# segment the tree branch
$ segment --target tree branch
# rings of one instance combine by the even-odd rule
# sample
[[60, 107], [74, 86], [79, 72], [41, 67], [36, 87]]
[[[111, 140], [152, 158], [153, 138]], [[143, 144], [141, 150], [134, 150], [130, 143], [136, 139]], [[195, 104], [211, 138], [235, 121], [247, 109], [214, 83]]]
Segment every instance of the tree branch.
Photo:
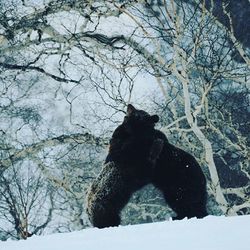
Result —
[[34, 70], [46, 75], [57, 81], [62, 82], [66, 82], [66, 83], [70, 82], [75, 83], [79, 83], [79, 81], [77, 80], [68, 79], [57, 76], [46, 71], [42, 68], [36, 66], [24, 65], [19, 65], [13, 64], [1, 63], [0, 61], [0, 67], [2, 67], [6, 69], [13, 70], [22, 70], [20, 71]]
[[53, 147], [59, 145], [71, 143], [84, 144], [90, 144], [94, 146], [96, 146], [103, 147], [108, 145], [108, 140], [98, 137], [96, 137], [88, 133], [84, 133], [86, 134], [81, 134], [63, 135], [56, 137], [40, 141], [40, 142], [30, 145], [21, 150], [17, 151], [9, 156], [8, 159], [4, 159], [0, 161], [0, 168], [5, 169], [19, 161], [29, 157], [31, 157], [39, 152], [45, 148], [49, 147]]

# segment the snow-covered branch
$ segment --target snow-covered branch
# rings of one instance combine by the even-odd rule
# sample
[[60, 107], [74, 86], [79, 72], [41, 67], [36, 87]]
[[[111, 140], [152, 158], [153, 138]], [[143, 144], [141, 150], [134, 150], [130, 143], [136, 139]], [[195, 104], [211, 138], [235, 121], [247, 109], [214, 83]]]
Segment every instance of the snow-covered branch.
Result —
[[79, 134], [63, 135], [43, 140], [37, 143], [32, 144], [27, 146], [23, 149], [14, 151], [10, 153], [8, 158], [6, 159], [1, 160], [0, 163], [1, 168], [7, 168], [12, 165], [27, 158], [31, 158], [35, 157], [37, 153], [38, 153], [46, 148], [54, 147], [58, 145], [68, 144], [72, 143], [77, 144], [90, 144], [94, 146], [101, 147], [107, 146], [108, 145], [108, 141], [107, 140], [102, 138], [96, 137], [88, 133], [84, 133], [86, 134]]

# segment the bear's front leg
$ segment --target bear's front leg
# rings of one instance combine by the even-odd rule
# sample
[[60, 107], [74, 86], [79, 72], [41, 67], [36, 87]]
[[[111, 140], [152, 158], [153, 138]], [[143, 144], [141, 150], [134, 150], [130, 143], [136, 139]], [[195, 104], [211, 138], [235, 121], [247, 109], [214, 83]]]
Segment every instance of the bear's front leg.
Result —
[[87, 195], [87, 213], [92, 224], [95, 227], [101, 228], [113, 226], [118, 226], [120, 223], [120, 212], [127, 203], [128, 202], [133, 191], [134, 185], [129, 184], [130, 178], [123, 173], [120, 169], [116, 167], [114, 162], [109, 162], [103, 166], [102, 170], [98, 176], [94, 181], [91, 186]]
[[151, 166], [155, 166], [156, 162], [160, 155], [162, 151], [164, 145], [164, 141], [162, 139], [158, 138], [154, 140], [152, 145], [150, 149], [150, 152], [148, 160], [149, 160], [149, 162], [153, 165]]

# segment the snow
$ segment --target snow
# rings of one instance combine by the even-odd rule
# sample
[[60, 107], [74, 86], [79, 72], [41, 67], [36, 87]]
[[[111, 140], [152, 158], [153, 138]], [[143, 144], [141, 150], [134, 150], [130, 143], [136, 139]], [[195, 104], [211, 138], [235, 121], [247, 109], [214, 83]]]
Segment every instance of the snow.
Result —
[[178, 221], [167, 221], [147, 224], [123, 226], [103, 229], [92, 228], [70, 233], [57, 234], [44, 236], [33, 236], [27, 240], [15, 241], [9, 240], [6, 242], [0, 242], [0, 249], [3, 250], [126, 250], [179, 250], [183, 249], [188, 250], [250, 250], [250, 239], [249, 235], [250, 223], [250, 215], [245, 216], [229, 217], [220, 216], [222, 217], [209, 216], [203, 219], [194, 219]]

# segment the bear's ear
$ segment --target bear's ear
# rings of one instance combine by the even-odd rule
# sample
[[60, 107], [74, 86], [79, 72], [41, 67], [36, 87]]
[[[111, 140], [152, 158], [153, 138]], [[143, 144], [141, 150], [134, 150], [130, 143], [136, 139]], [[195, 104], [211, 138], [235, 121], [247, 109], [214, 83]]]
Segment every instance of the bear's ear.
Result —
[[159, 116], [157, 115], [152, 115], [150, 118], [150, 119], [153, 123], [157, 123], [159, 120]]
[[128, 103], [127, 110], [127, 115], [129, 116], [130, 115], [136, 110], [133, 105], [129, 104]]

